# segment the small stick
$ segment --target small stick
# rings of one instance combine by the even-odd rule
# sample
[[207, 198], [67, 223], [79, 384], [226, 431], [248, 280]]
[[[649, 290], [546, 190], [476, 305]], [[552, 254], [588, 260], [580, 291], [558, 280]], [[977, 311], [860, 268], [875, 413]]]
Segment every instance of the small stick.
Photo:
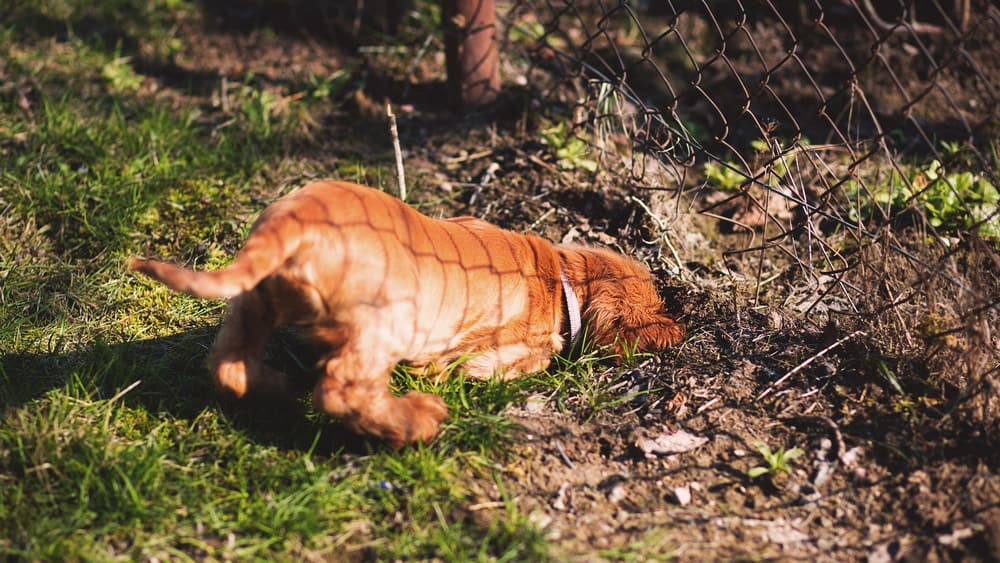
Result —
[[387, 102], [386, 107], [390, 125], [390, 134], [393, 144], [396, 168], [396, 176], [401, 201], [406, 201], [406, 190], [404, 170], [396, 120], [395, 116], [391, 108], [391, 104]]
[[225, 74], [221, 75], [220, 95], [220, 99], [221, 107], [223, 112], [228, 114], [230, 110], [229, 104], [228, 93], [228, 83], [227, 78]]
[[141, 384], [141, 380], [137, 380], [125, 388], [121, 390], [108, 401], [110, 403], [116, 402], [118, 400]]
[[758, 401], [770, 394], [775, 387], [782, 384], [789, 378], [829, 352], [853, 337], [866, 333], [861, 330], [857, 330], [833, 343], [814, 355], [810, 357], [772, 383], [756, 397]]
[[530, 155], [526, 158], [531, 162], [548, 170], [554, 174], [559, 174], [559, 170], [554, 166], [542, 160], [535, 155]]
[[532, 231], [542, 222], [556, 211], [555, 208], [551, 208], [544, 213], [536, 220], [529, 226], [528, 231]]
[[493, 148], [469, 154], [443, 159], [443, 163], [450, 165], [459, 164], [464, 162], [483, 158], [492, 155], [494, 152]]
[[676, 271], [682, 275], [685, 271], [685, 267], [671, 241], [669, 237], [666, 223], [652, 211], [648, 205], [640, 199], [634, 196], [630, 196], [631, 200], [642, 208], [650, 218], [657, 226], [661, 233], [661, 237], [666, 246], [670, 250], [676, 265]]
[[470, 505], [467, 509], [474, 512], [482, 510], [502, 508], [506, 506], [506, 503], [502, 501], [488, 501]]
[[495, 162], [491, 162], [487, 168], [482, 174], [479, 181], [475, 186], [475, 189], [470, 197], [469, 202], [470, 205], [474, 204], [483, 188], [494, 181], [496, 177], [496, 172], [500, 170], [500, 165]]
[[[406, 75], [408, 78], [412, 77], [418, 65], [430, 46], [434, 38], [434, 34], [428, 34], [422, 46], [406, 70]], [[407, 80], [403, 89], [402, 95], [404, 98], [408, 96], [410, 86], [413, 82], [411, 80]]]
[[567, 455], [561, 441], [555, 440], [554, 444], [564, 463], [571, 469], [572, 469], [576, 466], [571, 459]]
[[696, 414], [700, 414], [706, 410], [719, 401], [719, 397], [715, 397], [710, 400], [701, 406], [696, 410]]

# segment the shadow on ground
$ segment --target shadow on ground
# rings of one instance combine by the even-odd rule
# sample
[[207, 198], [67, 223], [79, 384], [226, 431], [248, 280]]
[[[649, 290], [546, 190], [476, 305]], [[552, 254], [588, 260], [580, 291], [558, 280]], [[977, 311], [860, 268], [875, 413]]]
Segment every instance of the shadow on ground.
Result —
[[288, 373], [293, 385], [292, 397], [232, 401], [220, 398], [214, 389], [204, 360], [217, 328], [204, 327], [182, 332], [170, 336], [113, 344], [98, 343], [74, 352], [17, 353], [0, 356], [0, 411], [21, 408], [54, 392], [95, 400], [108, 400], [118, 396], [125, 405], [162, 417], [193, 420], [207, 409], [218, 409], [235, 429], [256, 442], [284, 450], [313, 452], [318, 455], [330, 455], [339, 451], [365, 453], [372, 445], [330, 419], [316, 415], [309, 404], [308, 392], [316, 378], [311, 369], [315, 356], [302, 341], [287, 333], [280, 333], [269, 349], [268, 363]]

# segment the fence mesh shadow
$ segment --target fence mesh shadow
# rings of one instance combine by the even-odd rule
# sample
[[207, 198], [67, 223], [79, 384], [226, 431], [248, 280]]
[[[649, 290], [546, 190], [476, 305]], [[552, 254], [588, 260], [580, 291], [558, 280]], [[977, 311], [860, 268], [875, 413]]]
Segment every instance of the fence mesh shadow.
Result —
[[753, 2], [566, 0], [519, 0], [504, 9], [503, 53], [522, 53], [527, 60], [526, 81], [571, 106], [574, 124], [598, 149], [620, 155], [635, 190], [664, 190], [674, 194], [675, 210], [692, 210], [717, 222], [719, 231], [745, 233], [743, 244], [726, 252], [760, 264], [747, 274], [759, 303], [761, 285], [770, 281], [764, 265], [772, 256], [792, 265], [778, 276], [796, 278], [795, 290], [779, 297], [809, 317], [861, 317], [870, 336], [886, 335], [890, 353], [921, 347], [929, 362], [961, 363], [963, 374], [989, 390], [1000, 367], [996, 330], [1000, 297], [996, 247], [1000, 242], [1000, 156], [997, 143], [1000, 119], [1000, 9], [987, 2], [965, 0], [873, 3], [868, 0], [761, 1]]

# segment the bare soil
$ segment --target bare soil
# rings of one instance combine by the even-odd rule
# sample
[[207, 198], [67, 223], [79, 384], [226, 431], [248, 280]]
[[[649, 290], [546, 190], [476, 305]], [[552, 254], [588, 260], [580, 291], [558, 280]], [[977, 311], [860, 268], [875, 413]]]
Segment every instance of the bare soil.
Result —
[[[343, 103], [304, 122], [302, 139], [289, 146], [284, 163], [260, 181], [276, 190], [316, 176], [332, 175], [354, 162], [391, 171], [391, 151], [380, 102], [388, 96], [396, 104], [409, 179], [419, 206], [435, 215], [473, 214], [512, 229], [535, 231], [550, 239], [609, 244], [646, 260], [656, 272], [670, 309], [688, 325], [690, 338], [674, 352], [646, 360], [606, 385], [620, 401], [594, 412], [578, 398], [540, 394], [509, 413], [523, 427], [503, 466], [509, 495], [542, 526], [559, 551], [586, 560], [636, 555], [651, 558], [670, 553], [684, 560], [728, 559], [903, 560], [1000, 560], [1000, 446], [989, 418], [975, 418], [961, 406], [965, 390], [959, 381], [940, 377], [933, 350], [895, 348], [855, 315], [804, 314], [790, 304], [797, 290], [795, 274], [782, 275], [755, 302], [754, 257], [723, 253], [747, 244], [743, 236], [724, 233], [713, 220], [688, 212], [683, 195], [636, 189], [619, 169], [593, 174], [561, 171], [533, 132], [547, 102], [519, 89], [509, 90], [495, 111], [460, 116], [445, 108], [440, 56], [428, 55], [411, 75], [387, 73], [380, 54], [363, 57], [336, 43], [306, 37], [279, 25], [269, 32], [235, 29], [209, 8], [202, 17], [181, 23], [178, 34], [184, 44], [171, 65], [145, 68], [149, 95], [201, 103], [209, 117], [218, 110], [221, 76], [236, 84], [253, 72], [252, 83], [289, 97], [311, 74], [327, 75], [350, 63], [364, 84]], [[791, 471], [750, 480], [746, 471], [764, 463], [755, 445], [759, 441], [775, 449], [799, 447], [806, 453], [791, 463]], [[697, 447], [680, 453], [656, 453], [641, 446], [681, 430], [703, 440]], [[981, 260], [981, 282], [998, 284], [995, 248], [974, 253], [972, 248], [958, 259]], [[470, 518], [489, 518], [501, 492], [481, 483], [482, 504], [469, 507]], [[658, 221], [667, 223], [679, 247], [670, 249], [660, 240]], [[686, 272], [667, 271], [675, 252]]]

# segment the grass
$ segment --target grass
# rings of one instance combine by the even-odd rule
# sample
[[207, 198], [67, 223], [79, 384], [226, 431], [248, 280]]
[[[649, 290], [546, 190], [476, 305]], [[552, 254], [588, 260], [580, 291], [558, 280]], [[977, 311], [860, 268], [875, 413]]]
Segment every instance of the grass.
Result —
[[[506, 496], [498, 463], [511, 430], [501, 411], [523, 393], [519, 386], [500, 382], [464, 382], [458, 377], [438, 386], [399, 373], [396, 384], [442, 392], [453, 412], [443, 437], [433, 444], [394, 452], [349, 438], [334, 422], [315, 414], [304, 402], [281, 405], [219, 403], [202, 364], [221, 314], [221, 303], [192, 300], [124, 272], [123, 262], [132, 253], [169, 256], [200, 265], [222, 263], [242, 239], [253, 216], [273, 194], [259, 191], [261, 171], [280, 166], [289, 145], [298, 141], [302, 114], [311, 111], [309, 97], [290, 102], [249, 82], [238, 88], [229, 111], [207, 115], [195, 102], [167, 104], [141, 92], [144, 79], [130, 58], [130, 45], [163, 39], [162, 13], [191, 8], [182, 2], [123, 2], [114, 16], [82, 3], [19, 5], [14, 14], [32, 25], [0, 29], [4, 87], [0, 89], [0, 488], [0, 555], [30, 559], [265, 558], [270, 559], [337, 558], [481, 560], [538, 560], [549, 554], [542, 535]], [[77, 35], [95, 17], [111, 22], [124, 41], [109, 42], [105, 35]], [[503, 504], [484, 520], [468, 507], [500, 490]], [[277, 361], [295, 364], [293, 352], [275, 351]], [[59, 39], [32, 34], [25, 29], [50, 29]], [[122, 19], [132, 7], [141, 21]], [[357, 176], [371, 175], [358, 163]]]
[[437, 389], [449, 398], [466, 393], [466, 410], [452, 399], [453, 417], [443, 439], [429, 446], [392, 452], [345, 446], [338, 427], [309, 414], [303, 405], [221, 405], [215, 401], [197, 357], [211, 335], [208, 330], [160, 339], [110, 345], [96, 344], [73, 353], [8, 354], [0, 365], [5, 413], [0, 432], [0, 523], [7, 534], [0, 544], [0, 553], [45, 559], [174, 557], [325, 556], [354, 552], [364, 556], [413, 558], [439, 556], [451, 560], [544, 556], [542, 537], [510, 503], [502, 516], [482, 525], [464, 508], [477, 500], [475, 481], [503, 482], [489, 459], [490, 447], [472, 438], [483, 417], [493, 416], [516, 395], [499, 381], [470, 386], [457, 378]]
[[[542, 560], [552, 555], [543, 534], [506, 494], [501, 468], [514, 429], [503, 410], [541, 385], [555, 394], [560, 404], [585, 405], [590, 416], [620, 400], [603, 352], [591, 352], [552, 373], [514, 382], [471, 382], [453, 376], [438, 385], [398, 370], [393, 385], [442, 394], [452, 414], [439, 441], [395, 452], [353, 438], [302, 400], [280, 405], [218, 402], [203, 362], [222, 312], [222, 303], [187, 298], [124, 271], [125, 258], [134, 254], [167, 256], [200, 266], [216, 266], [228, 260], [265, 202], [277, 196], [260, 176], [280, 167], [317, 104], [331, 104], [330, 93], [291, 100], [248, 80], [234, 89], [229, 109], [210, 111], [183, 97], [168, 104], [143, 91], [145, 80], [132, 56], [136, 45], [153, 43], [155, 56], [170, 57], [168, 15], [192, 9], [181, 1], [129, 0], [113, 4], [73, 2], [18, 5], [13, 14], [27, 25], [0, 29], [3, 84], [0, 88], [0, 480], [0, 555], [33, 559], [361, 558], [365, 559]], [[309, 370], [294, 340], [282, 334], [270, 360], [299, 375]], [[378, 184], [393, 180], [377, 163], [351, 161], [338, 166], [342, 177]], [[113, 29], [88, 34], [82, 31], [102, 20]], [[469, 508], [485, 500], [492, 508], [487, 516]]]
[[447, 451], [447, 447], [413, 448], [397, 453], [377, 452], [335, 464], [336, 456], [315, 454], [314, 449], [325, 436], [317, 429], [309, 448], [301, 450], [262, 443], [236, 421], [208, 405], [190, 418], [153, 410], [129, 401], [127, 391], [104, 399], [89, 379], [102, 373], [74, 374], [64, 387], [53, 389], [23, 408], [8, 413], [2, 431], [4, 485], [0, 513], [7, 537], [0, 549], [8, 554], [47, 559], [125, 557], [129, 558], [168, 557], [328, 556], [343, 552], [408, 558], [440, 556], [450, 560], [470, 560], [484, 555], [528, 557], [540, 546], [517, 510], [509, 507], [507, 517], [480, 529], [461, 513], [462, 502], [470, 497], [465, 474], [491, 471], [479, 453]]

